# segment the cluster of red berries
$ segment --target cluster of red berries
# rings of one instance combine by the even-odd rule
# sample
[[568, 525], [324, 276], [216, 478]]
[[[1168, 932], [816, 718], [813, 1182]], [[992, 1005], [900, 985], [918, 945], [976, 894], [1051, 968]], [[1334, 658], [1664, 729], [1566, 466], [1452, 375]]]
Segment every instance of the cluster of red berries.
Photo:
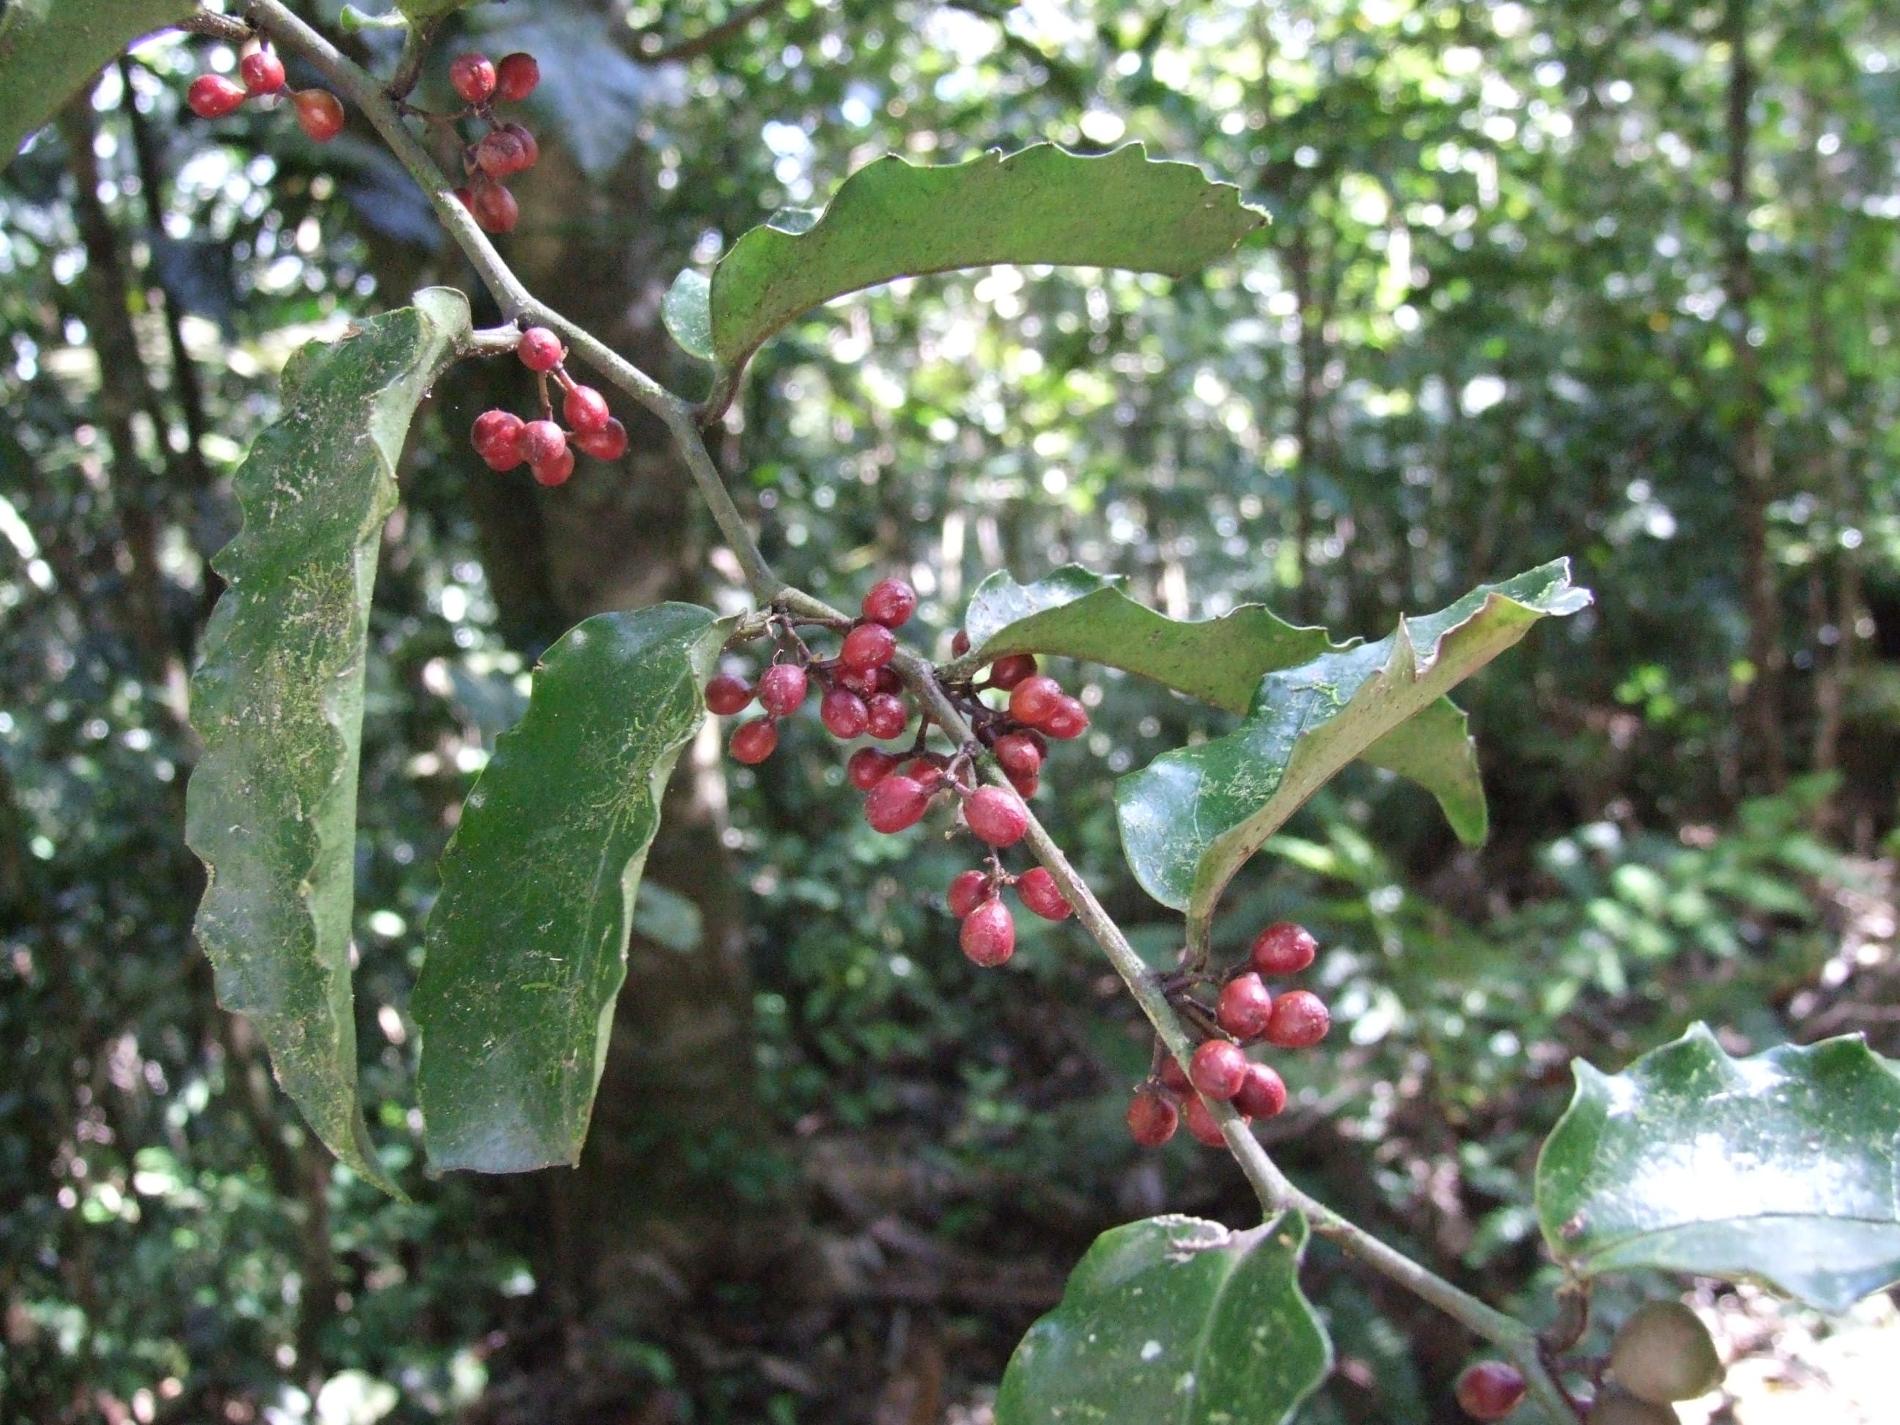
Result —
[[468, 107], [458, 114], [428, 117], [452, 124], [471, 117], [488, 125], [483, 137], [464, 146], [463, 161], [467, 184], [454, 193], [484, 231], [497, 235], [513, 231], [519, 220], [519, 205], [503, 181], [531, 169], [539, 160], [538, 142], [526, 126], [498, 121], [492, 108], [496, 102], [519, 102], [532, 94], [540, 82], [539, 64], [531, 54], [516, 52], [496, 63], [480, 53], [464, 53], [453, 60], [448, 71], [451, 85]]
[[219, 74], [203, 74], [192, 81], [187, 93], [187, 104], [198, 117], [212, 121], [229, 116], [250, 99], [288, 93], [300, 128], [315, 142], [326, 143], [335, 138], [344, 126], [345, 114], [341, 101], [333, 94], [321, 88], [288, 91], [284, 63], [274, 52], [264, 47], [243, 54], [238, 68], [242, 84]]
[[[1001, 965], [1015, 952], [1015, 925], [1000, 892], [1009, 886], [1032, 912], [1051, 920], [1065, 919], [1072, 911], [1049, 872], [1038, 867], [1015, 876], [1004, 869], [997, 853], [1023, 840], [1030, 819], [1024, 799], [1037, 791], [1049, 740], [1078, 738], [1089, 726], [1087, 712], [1054, 679], [1038, 674], [1034, 657], [1015, 655], [995, 661], [984, 681], [939, 682], [939, 690], [971, 725], [976, 741], [943, 753], [927, 745], [934, 718], [918, 717], [913, 744], [903, 753], [862, 746], [846, 762], [846, 778], [865, 795], [864, 818], [878, 832], [892, 835], [919, 823], [936, 799], [947, 794], [959, 800], [964, 827], [989, 849], [988, 868], [959, 874], [949, 890], [949, 906], [961, 921], [960, 944], [967, 958], [984, 967]], [[734, 729], [728, 748], [736, 761], [753, 766], [771, 757], [779, 742], [779, 723], [805, 703], [815, 679], [820, 688], [819, 719], [840, 740], [894, 741], [909, 732], [915, 712], [891, 663], [898, 649], [894, 630], [908, 622], [917, 607], [917, 593], [901, 578], [881, 579], [864, 597], [860, 618], [848, 623], [797, 619], [776, 611], [771, 620], [787, 645], [754, 684], [728, 672], [712, 678], [705, 690], [707, 707], [718, 716], [736, 716], [757, 700], [764, 713]], [[811, 625], [831, 627], [844, 635], [836, 657], [816, 658], [797, 630]], [[989, 749], [1014, 789], [977, 784], [974, 758]], [[1009, 694], [1004, 706], [990, 706], [981, 695], [992, 691]], [[968, 650], [970, 640], [960, 631], [952, 647], [957, 656]]]
[[[598, 390], [575, 382], [565, 371], [566, 352], [555, 332], [536, 326], [523, 332], [515, 350], [522, 363], [537, 377], [542, 415], [529, 421], [499, 408], [484, 411], [475, 422], [470, 436], [475, 451], [491, 469], [506, 472], [527, 463], [536, 482], [551, 487], [565, 483], [575, 470], [575, 449], [607, 462], [622, 458], [628, 447], [628, 433]], [[562, 408], [566, 429], [554, 420], [549, 376], [563, 391]]]
[[1157, 1044], [1155, 1073], [1135, 1091], [1126, 1115], [1131, 1136], [1144, 1147], [1159, 1147], [1170, 1140], [1184, 1117], [1191, 1136], [1208, 1147], [1224, 1146], [1220, 1128], [1206, 1104], [1210, 1101], [1228, 1102], [1244, 1121], [1274, 1117], [1285, 1108], [1288, 1093], [1283, 1078], [1269, 1065], [1248, 1059], [1245, 1046], [1261, 1042], [1283, 1049], [1303, 1049], [1318, 1044], [1330, 1030], [1330, 1012], [1317, 995], [1303, 989], [1271, 994], [1263, 978], [1297, 975], [1314, 961], [1318, 943], [1307, 929], [1287, 921], [1268, 926], [1254, 940], [1247, 963], [1228, 975], [1211, 1007], [1192, 993], [1210, 977], [1188, 975], [1172, 979], [1166, 988], [1185, 1022], [1205, 1034], [1186, 1071]]

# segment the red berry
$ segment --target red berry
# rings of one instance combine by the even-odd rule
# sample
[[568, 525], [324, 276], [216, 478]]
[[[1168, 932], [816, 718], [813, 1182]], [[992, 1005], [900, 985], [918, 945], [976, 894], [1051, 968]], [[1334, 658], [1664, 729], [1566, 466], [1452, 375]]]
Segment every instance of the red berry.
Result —
[[1219, 996], [1217, 1018], [1221, 1028], [1243, 1042], [1259, 1039], [1266, 1031], [1273, 1004], [1272, 997], [1257, 973], [1246, 973], [1233, 978], [1223, 988]]
[[1021, 840], [1028, 827], [1028, 813], [1021, 800], [1014, 792], [992, 787], [982, 787], [972, 794], [964, 804], [964, 817], [972, 832], [988, 845], [1000, 848], [1012, 845]]
[[1192, 1087], [1186, 1072], [1172, 1055], [1164, 1054], [1158, 1076], [1161, 1083], [1165, 1088], [1179, 1096], [1186, 1097], [1192, 1093]]
[[577, 433], [597, 433], [605, 428], [612, 416], [606, 400], [596, 389], [583, 385], [575, 385], [566, 392], [563, 405], [564, 414], [568, 424]]
[[861, 609], [864, 619], [893, 629], [901, 626], [909, 620], [917, 606], [917, 595], [911, 585], [902, 579], [887, 578], [873, 585], [862, 601]]
[[839, 657], [845, 667], [863, 673], [880, 668], [890, 662], [896, 650], [896, 639], [890, 629], [879, 623], [858, 623], [844, 638]]
[[484, 172], [496, 179], [506, 178], [522, 171], [531, 165], [525, 161], [526, 151], [518, 136], [505, 129], [497, 128], [483, 138], [475, 147], [475, 161]]
[[518, 467], [526, 457], [520, 447], [525, 423], [512, 413], [497, 408], [482, 413], [475, 422], [471, 434], [472, 443], [479, 456], [494, 470], [507, 471]]
[[1314, 961], [1318, 942], [1304, 927], [1290, 922], [1278, 922], [1267, 927], [1255, 938], [1250, 951], [1253, 967], [1264, 976], [1288, 976], [1302, 971]]
[[979, 870], [967, 870], [953, 879], [948, 892], [948, 903], [951, 913], [960, 919], [965, 918], [992, 895], [989, 874]]
[[198, 117], [210, 120], [226, 117], [240, 107], [247, 97], [246, 90], [229, 79], [219, 75], [207, 74], [194, 79], [187, 91], [187, 104]]
[[1063, 696], [1054, 708], [1042, 720], [1041, 727], [1051, 737], [1068, 741], [1080, 736], [1089, 728], [1089, 717], [1082, 703], [1072, 696]]
[[1015, 932], [1013, 917], [1000, 900], [992, 897], [977, 907], [964, 919], [958, 942], [965, 956], [976, 964], [987, 968], [1001, 965], [1013, 956]]
[[537, 420], [526, 424], [521, 438], [523, 450], [528, 461], [536, 465], [554, 462], [567, 448], [566, 436], [560, 426], [549, 420]]
[[905, 829], [919, 822], [927, 809], [931, 793], [925, 786], [906, 776], [893, 774], [881, 780], [868, 791], [865, 802], [865, 816], [868, 823], [880, 833], [891, 834]]
[[449, 66], [449, 81], [459, 96], [472, 106], [486, 103], [495, 92], [497, 84], [497, 69], [485, 55], [477, 53], [466, 53], [456, 57]]
[[1190, 1097], [1186, 1102], [1184, 1117], [1189, 1133], [1205, 1146], [1216, 1148], [1225, 1147], [1225, 1141], [1219, 1124], [1204, 1101], [1198, 1097]]
[[1034, 797], [1039, 789], [1039, 777], [1033, 773], [1025, 775], [1013, 772], [1007, 772], [1008, 779], [1019, 795], [1026, 799]]
[[459, 204], [473, 216], [475, 209], [475, 198], [471, 189], [465, 186], [454, 189], [452, 195]]
[[617, 419], [609, 419], [604, 428], [594, 431], [577, 431], [573, 443], [585, 453], [597, 459], [605, 461], [616, 461], [625, 455], [629, 444], [628, 434], [624, 425]]
[[528, 97], [537, 87], [541, 77], [538, 62], [532, 54], [517, 52], [505, 56], [496, 66], [495, 98], [505, 102], [518, 102]]
[[1034, 741], [1024, 733], [1012, 732], [998, 738], [992, 750], [999, 764], [1013, 777], [1017, 775], [1036, 776], [1043, 761], [1042, 751]]
[[759, 680], [758, 695], [762, 707], [769, 713], [778, 717], [788, 716], [797, 710], [807, 696], [808, 676], [804, 668], [790, 664], [777, 664], [767, 669]]
[[478, 187], [473, 194], [471, 211], [479, 228], [490, 234], [505, 234], [514, 230], [519, 221], [519, 204], [510, 191], [498, 184], [488, 183]]
[[533, 327], [523, 332], [517, 346], [518, 357], [529, 370], [539, 373], [545, 373], [561, 365], [565, 352], [559, 337], [552, 331], [544, 327]]
[[943, 767], [925, 758], [919, 757], [911, 760], [899, 769], [900, 773], [917, 781], [928, 789], [934, 790], [942, 784], [945, 778], [945, 772]]
[[533, 133], [524, 126], [517, 123], [509, 123], [501, 126], [500, 132], [508, 134], [516, 141], [517, 147], [514, 160], [514, 172], [524, 172], [531, 169], [538, 163], [539, 155], [538, 142]]
[[897, 759], [875, 749], [867, 747], [855, 751], [846, 763], [846, 776], [853, 786], [862, 791], [867, 791], [891, 773], [897, 765]]
[[1012, 690], [1036, 672], [1037, 662], [1033, 655], [1021, 654], [1007, 656], [996, 660], [990, 670], [990, 681], [995, 687], [1006, 690]]
[[253, 96], [272, 94], [282, 89], [286, 81], [285, 67], [277, 54], [267, 50], [258, 50], [244, 56], [238, 66], [246, 89]]
[[732, 716], [741, 711], [751, 703], [755, 695], [754, 689], [741, 679], [731, 674], [720, 674], [710, 680], [705, 689], [705, 700], [709, 711], [718, 716]]
[[1179, 1122], [1179, 1113], [1174, 1104], [1159, 1092], [1144, 1088], [1136, 1091], [1129, 1104], [1126, 1119], [1131, 1136], [1138, 1145], [1147, 1148], [1157, 1148], [1164, 1145], [1173, 1137]]
[[564, 484], [573, 474], [576, 463], [576, 457], [571, 449], [563, 448], [557, 455], [545, 461], [536, 462], [531, 465], [531, 473], [538, 483], [547, 487], [554, 487]]
[[1224, 1039], [1213, 1039], [1202, 1044], [1195, 1052], [1189, 1068], [1189, 1079], [1201, 1094], [1209, 1098], [1224, 1101], [1232, 1098], [1244, 1082], [1248, 1071], [1248, 1061], [1240, 1047]]
[[1050, 713], [1056, 710], [1065, 695], [1059, 683], [1045, 675], [1034, 675], [1026, 677], [1012, 689], [1008, 706], [1010, 715], [1018, 721], [1034, 726], [1042, 726]]
[[1035, 914], [1045, 919], [1056, 921], [1064, 920], [1072, 914], [1072, 908], [1056, 884], [1050, 872], [1041, 866], [1024, 873], [1018, 880], [1016, 889], [1025, 906]]
[[743, 724], [735, 730], [730, 741], [730, 751], [735, 760], [747, 765], [757, 765], [771, 756], [778, 743], [778, 732], [775, 722], [768, 718], [757, 718]]
[[1293, 990], [1280, 995], [1274, 1004], [1265, 1035], [1270, 1043], [1283, 1048], [1303, 1048], [1318, 1044], [1328, 1033], [1330, 1026], [1330, 1014], [1326, 1006], [1316, 995], [1304, 990]]
[[1244, 1081], [1232, 1101], [1237, 1112], [1250, 1119], [1263, 1119], [1275, 1117], [1284, 1110], [1288, 1096], [1286, 1085], [1277, 1071], [1264, 1064], [1250, 1062]]
[[1525, 1396], [1527, 1383], [1519, 1370], [1503, 1361], [1488, 1360], [1472, 1364], [1458, 1378], [1455, 1385], [1455, 1396], [1461, 1408], [1471, 1417], [1482, 1422], [1497, 1422], [1512, 1413]]
[[909, 708], [900, 697], [887, 693], [878, 693], [866, 700], [867, 729], [870, 736], [879, 740], [890, 740], [901, 736], [909, 723]]
[[958, 629], [953, 636], [951, 645], [952, 657], [961, 657], [969, 652], [971, 645], [971, 640], [966, 630]]
[[308, 137], [316, 143], [326, 143], [334, 139], [345, 125], [345, 112], [341, 101], [327, 90], [311, 89], [296, 93], [292, 98], [298, 124]]
[[868, 724], [868, 713], [864, 700], [854, 693], [842, 687], [834, 687], [826, 691], [820, 703], [820, 719], [828, 731], [841, 740], [849, 740], [863, 734]]

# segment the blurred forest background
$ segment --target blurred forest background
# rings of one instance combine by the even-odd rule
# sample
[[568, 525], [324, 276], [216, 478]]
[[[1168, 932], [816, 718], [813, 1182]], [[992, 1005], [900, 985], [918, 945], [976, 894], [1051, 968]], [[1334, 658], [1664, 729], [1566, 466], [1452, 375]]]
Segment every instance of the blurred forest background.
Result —
[[[903, 283], [810, 317], [765, 350], [718, 451], [781, 570], [838, 602], [888, 571], [912, 578], [939, 641], [982, 574], [1084, 560], [1179, 617], [1263, 599], [1287, 616], [1370, 637], [1483, 581], [1568, 553], [1597, 608], [1537, 634], [1464, 691], [1486, 764], [1495, 833], [1483, 852], [1460, 850], [1422, 793], [1362, 770], [1306, 810], [1228, 898], [1227, 937], [1294, 915], [1317, 929], [1336, 1034], [1294, 1068], [1295, 1107], [1265, 1134], [1299, 1180], [1496, 1303], [1548, 1311], [1527, 1175], [1581, 1053], [1610, 1068], [1705, 1017], [1738, 1049], [1854, 1031], [1900, 1053], [1893, 863], [1900, 723], [1900, 12], [1879, 0], [1024, 0], [550, 0], [477, 7], [437, 59], [431, 93], [455, 44], [539, 55], [542, 153], [507, 252], [536, 291], [690, 391], [704, 379], [657, 323], [665, 285], [780, 206], [820, 204], [849, 170], [891, 149], [933, 163], [1049, 138], [1088, 150], [1135, 140], [1234, 180], [1276, 223], [1236, 259], [1190, 281], [1003, 270]], [[200, 124], [181, 105], [188, 77], [233, 55], [170, 36], [114, 67], [1, 177], [0, 694], [0, 1416], [9, 1421], [981, 1423], [1008, 1352], [1100, 1229], [1167, 1208], [1245, 1221], [1250, 1202], [1228, 1160], [1186, 1142], [1141, 1156], [1119, 1123], [1148, 1051], [1129, 1004], [1075, 926], [1038, 926], [1006, 975], [973, 972], [939, 900], [959, 856], [870, 834], [814, 724], [756, 774], [724, 762], [710, 733], [683, 765], [650, 869], [593, 1140], [578, 1172], [430, 1182], [420, 1174], [407, 1000], [452, 813], [547, 644], [586, 613], [679, 595], [736, 608], [734, 571], [655, 429], [553, 493], [484, 470], [466, 446], [472, 416], [519, 384], [500, 362], [453, 371], [419, 421], [375, 597], [357, 929], [366, 1098], [412, 1203], [386, 1201], [311, 1144], [244, 1025], [220, 1014], [189, 928], [202, 874], [181, 843], [187, 673], [217, 583], [205, 560], [233, 531], [229, 474], [273, 411], [274, 375], [292, 349], [432, 283], [474, 283], [361, 121], [320, 151], [280, 111]], [[1447, 1384], [1473, 1346], [1454, 1326], [1317, 1248], [1308, 1281], [1341, 1346], [1341, 1369], [1303, 1421], [1453, 1419]], [[1120, 864], [1111, 777], [1221, 718], [1147, 687], [1088, 672], [1094, 733], [1055, 763], [1042, 800], [1086, 870], [1157, 961], [1178, 934]], [[1783, 1341], [1731, 1381], [1761, 1388], [1721, 1419], [1853, 1419], [1845, 1407], [1772, 1415], [1775, 1392], [1840, 1386], [1854, 1359], [1816, 1321], [1729, 1296], [1737, 1350]], [[349, 40], [361, 58], [392, 60], [375, 32]], [[1860, 1329], [1900, 1329], [1878, 1299]]]

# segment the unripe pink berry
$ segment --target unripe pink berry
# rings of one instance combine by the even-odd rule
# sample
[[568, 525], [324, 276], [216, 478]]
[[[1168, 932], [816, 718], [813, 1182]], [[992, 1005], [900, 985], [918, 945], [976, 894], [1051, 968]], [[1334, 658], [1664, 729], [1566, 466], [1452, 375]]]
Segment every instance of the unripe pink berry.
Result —
[[1173, 1137], [1179, 1122], [1179, 1113], [1174, 1104], [1161, 1094], [1150, 1089], [1140, 1089], [1132, 1096], [1126, 1115], [1127, 1126], [1134, 1141], [1144, 1148], [1159, 1148]]
[[485, 104], [495, 92], [498, 73], [493, 63], [485, 56], [478, 53], [465, 53], [456, 57], [449, 66], [449, 80], [458, 95], [471, 106]]
[[549, 372], [561, 365], [566, 353], [559, 338], [552, 330], [544, 327], [532, 327], [523, 332], [517, 346], [518, 357], [529, 370], [539, 373]]
[[1015, 943], [1015, 929], [1012, 915], [999, 899], [991, 898], [974, 909], [964, 920], [959, 936], [960, 947], [967, 958], [977, 965], [987, 968], [999, 966], [1012, 957]]
[[1266, 1031], [1266, 1039], [1275, 1046], [1285, 1048], [1302, 1048], [1314, 1046], [1324, 1039], [1330, 1028], [1330, 1014], [1324, 1002], [1309, 991], [1295, 990], [1280, 995], [1275, 1001]]
[[1291, 922], [1277, 922], [1263, 929], [1253, 941], [1250, 953], [1253, 966], [1260, 974], [1268, 976], [1286, 976], [1298, 973], [1313, 963], [1317, 949], [1317, 941], [1304, 927]]
[[1235, 1110], [1250, 1119], [1265, 1119], [1274, 1117], [1284, 1110], [1288, 1096], [1286, 1085], [1277, 1071], [1265, 1064], [1250, 1063], [1241, 1087], [1232, 1100]]
[[804, 668], [793, 664], [776, 664], [766, 670], [759, 680], [758, 697], [762, 707], [769, 713], [777, 717], [790, 716], [804, 702], [808, 688], [808, 676]]
[[863, 673], [878, 669], [890, 662], [896, 650], [896, 639], [890, 629], [881, 624], [865, 622], [855, 625], [845, 637], [839, 655], [843, 666]]
[[950, 885], [947, 898], [950, 912], [959, 919], [965, 918], [991, 895], [990, 876], [981, 870], [967, 870], [955, 877]]
[[841, 740], [849, 740], [863, 735], [868, 723], [868, 714], [864, 700], [854, 693], [844, 688], [835, 686], [825, 692], [820, 704], [820, 720], [831, 734]]
[[733, 716], [752, 703], [756, 691], [743, 680], [731, 674], [720, 674], [710, 680], [705, 687], [705, 700], [709, 711], [718, 716]]
[[916, 824], [928, 809], [930, 791], [911, 778], [895, 774], [882, 779], [866, 794], [865, 815], [868, 824], [881, 833], [892, 834]]
[[735, 760], [745, 765], [757, 765], [771, 756], [778, 743], [778, 731], [775, 723], [770, 718], [759, 718], [742, 724], [733, 734], [730, 743], [730, 751]]
[[506, 55], [496, 66], [495, 98], [504, 102], [520, 102], [533, 93], [540, 81], [540, 68], [534, 56], [523, 51]]
[[864, 598], [861, 606], [863, 617], [868, 620], [894, 629], [906, 623], [915, 611], [918, 602], [916, 592], [908, 582], [897, 578], [887, 578], [873, 585]]
[[1072, 914], [1072, 908], [1048, 870], [1042, 867], [1035, 867], [1025, 873], [1018, 879], [1016, 889], [1025, 906], [1041, 918], [1056, 921], [1064, 920]]
[[1272, 997], [1258, 974], [1249, 972], [1235, 977], [1224, 986], [1218, 999], [1217, 1018], [1221, 1028], [1243, 1042], [1259, 1039], [1265, 1034], [1273, 1005]]
[[1244, 1083], [1248, 1069], [1248, 1061], [1240, 1047], [1222, 1039], [1214, 1039], [1204, 1043], [1196, 1050], [1189, 1068], [1189, 1078], [1196, 1090], [1208, 1098], [1224, 1101], [1232, 1098]]
[[221, 119], [236, 111], [244, 102], [247, 96], [245, 89], [224, 76], [206, 73], [193, 80], [187, 91], [187, 104], [198, 117], [209, 120]]
[[1013, 792], [994, 787], [982, 787], [972, 794], [963, 805], [964, 817], [973, 834], [989, 845], [1000, 848], [1010, 846], [1021, 840], [1027, 829], [1028, 815], [1020, 797]]
[[321, 144], [330, 142], [341, 132], [345, 122], [345, 113], [342, 103], [334, 94], [322, 89], [310, 89], [296, 93], [292, 98], [297, 122], [305, 134], [313, 141]]

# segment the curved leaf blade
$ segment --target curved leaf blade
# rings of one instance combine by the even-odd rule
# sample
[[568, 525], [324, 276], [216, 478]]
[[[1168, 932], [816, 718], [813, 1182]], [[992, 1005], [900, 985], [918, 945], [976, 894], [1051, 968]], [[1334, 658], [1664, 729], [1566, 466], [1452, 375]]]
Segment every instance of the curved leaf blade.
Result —
[[1146, 1425], [1277, 1425], [1290, 1419], [1331, 1370], [1331, 1344], [1297, 1281], [1308, 1233], [1303, 1217], [1290, 1213], [1250, 1231], [1235, 1233], [1213, 1222], [1175, 1216], [1154, 1218], [1112, 1230], [1098, 1238], [1070, 1278], [1060, 1305], [1031, 1328], [1008, 1364], [996, 1404], [997, 1425], [1052, 1425], [1056, 1422], [1142, 1421]]
[[1237, 187], [1211, 182], [1192, 164], [1149, 160], [1137, 143], [1100, 156], [1084, 156], [1044, 143], [1007, 156], [995, 151], [958, 165], [916, 166], [897, 156], [882, 157], [848, 177], [817, 221], [771, 222], [745, 233], [718, 264], [711, 279], [711, 342], [721, 372], [735, 374], [762, 342], [791, 321], [835, 298], [906, 276], [1009, 263], [1095, 266], [1183, 276], [1220, 257], [1267, 221], [1266, 213], [1242, 204]]
[[662, 317], [664, 325], [677, 344], [690, 355], [709, 361], [714, 359], [711, 324], [710, 281], [705, 275], [692, 268], [679, 273], [662, 300]]
[[1234, 733], [1199, 746], [1169, 752], [1118, 782], [1116, 798], [1124, 850], [1139, 881], [1158, 901], [1204, 920], [1234, 873], [1321, 785], [1523, 636], [1538, 619], [1572, 613], [1590, 603], [1589, 592], [1571, 586], [1567, 561], [1557, 561], [1496, 585], [1482, 586], [1436, 614], [1405, 618], [1394, 634], [1378, 642], [1330, 651], [1298, 667], [1271, 672], [1262, 679], [1246, 718]]
[[285, 368], [283, 417], [260, 436], [235, 480], [243, 527], [213, 562], [228, 584], [207, 627], [202, 665], [192, 679], [192, 717], [205, 749], [187, 789], [187, 843], [207, 866], [208, 882], [194, 928], [215, 968], [218, 996], [225, 1009], [251, 1017], [269, 1048], [276, 1076], [320, 1137], [345, 1162], [392, 1193], [397, 1191], [376, 1165], [359, 1103], [349, 955], [352, 918], [357, 772], [364, 701], [368, 614], [382, 524], [396, 504], [395, 465], [415, 409], [471, 327], [468, 303], [459, 293], [431, 289], [414, 306], [367, 321], [335, 345], [306, 347]]
[[0, 15], [0, 170], [11, 162], [28, 136], [48, 121], [96, 72], [139, 38], [182, 21], [199, 7], [191, 0], [65, 0], [12, 0]]
[[1553, 1253], [1571, 1270], [1589, 1277], [1639, 1267], [1758, 1282], [1825, 1311], [1844, 1312], [1862, 1297], [1900, 1279], [1900, 1067], [1873, 1054], [1858, 1035], [1777, 1048], [1739, 1060], [1728, 1055], [1700, 1023], [1680, 1039], [1642, 1056], [1621, 1074], [1608, 1075], [1578, 1060], [1575, 1095], [1541, 1150], [1534, 1189], [1539, 1220]]
[[512, 1173], [578, 1160], [608, 1044], [615, 999], [625, 979], [627, 946], [643, 863], [659, 824], [661, 794], [679, 753], [703, 721], [702, 688], [726, 632], [709, 611], [686, 604], [665, 604], [635, 613], [610, 613], [586, 620], [553, 645], [536, 671], [528, 710], [518, 726], [504, 735], [465, 804], [461, 822], [442, 859], [442, 890], [426, 929], [426, 957], [412, 1007], [422, 1038], [419, 1084], [428, 1154], [436, 1168]]

